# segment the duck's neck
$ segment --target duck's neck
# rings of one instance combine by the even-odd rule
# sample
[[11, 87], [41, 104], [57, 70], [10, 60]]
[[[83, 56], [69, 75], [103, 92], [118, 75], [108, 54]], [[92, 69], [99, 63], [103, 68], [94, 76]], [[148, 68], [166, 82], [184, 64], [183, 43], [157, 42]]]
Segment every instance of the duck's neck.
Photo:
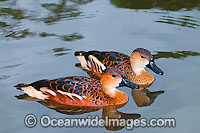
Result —
[[138, 76], [142, 74], [147, 72], [144, 68], [136, 67], [132, 66], [132, 70], [133, 70], [136, 76]]
[[144, 68], [144, 66], [140, 67], [137, 63], [133, 62], [132, 64], [131, 62], [131, 66], [133, 71], [136, 76], [138, 76], [142, 74], [147, 72]]
[[143, 68], [146, 66], [141, 65], [141, 63], [137, 61], [132, 57], [134, 57], [133, 53], [130, 58], [131, 67], [134, 72], [135, 75], [137, 76], [141, 74], [141, 73], [147, 71]]
[[102, 88], [105, 93], [110, 97], [115, 98], [116, 92], [118, 91], [115, 87], [109, 86], [111, 85], [102, 84]]
[[155, 79], [149, 72], [144, 69], [145, 66], [140, 65], [140, 63], [139, 63], [135, 60], [132, 58], [130, 58], [131, 66], [133, 71], [132, 75], [131, 73], [129, 79], [133, 82], [137, 84], [141, 87], [147, 87], [151, 85], [154, 81]]
[[111, 103], [114, 104], [125, 104], [128, 100], [128, 96], [123, 92], [116, 89], [116, 87], [114, 87], [108, 84], [102, 84], [102, 88], [106, 95], [107, 95], [112, 98], [112, 99]]

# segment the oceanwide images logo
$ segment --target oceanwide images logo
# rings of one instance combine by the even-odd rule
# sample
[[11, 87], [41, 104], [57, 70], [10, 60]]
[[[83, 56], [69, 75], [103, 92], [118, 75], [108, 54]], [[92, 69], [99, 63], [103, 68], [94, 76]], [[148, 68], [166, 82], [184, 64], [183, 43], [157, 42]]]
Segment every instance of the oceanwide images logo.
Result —
[[27, 114], [29, 115], [25, 116], [24, 121], [25, 125], [29, 128], [31, 128], [35, 127], [39, 121], [41, 126], [46, 128], [49, 127], [64, 127], [68, 128], [73, 127], [96, 127], [113, 126], [126, 127], [127, 130], [130, 130], [134, 128], [141, 127], [163, 127], [168, 128], [177, 126], [176, 125], [176, 120], [173, 118], [153, 118], [149, 120], [145, 119], [146, 118], [134, 119], [112, 119], [107, 116], [106, 116], [103, 118], [99, 118], [99, 116], [97, 116], [93, 117], [89, 115], [87, 118], [51, 118], [51, 117], [47, 115], [43, 115], [39, 120], [35, 115], [31, 114]]

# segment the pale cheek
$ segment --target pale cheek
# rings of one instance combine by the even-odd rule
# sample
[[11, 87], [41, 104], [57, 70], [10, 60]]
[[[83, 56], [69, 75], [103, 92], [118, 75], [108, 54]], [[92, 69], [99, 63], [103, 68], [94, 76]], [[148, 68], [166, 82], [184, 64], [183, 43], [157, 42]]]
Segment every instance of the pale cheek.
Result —
[[117, 81], [117, 82], [116, 86], [120, 86], [118, 85], [122, 82], [122, 78], [119, 78]]
[[109, 88], [114, 88], [118, 87], [122, 80], [122, 79], [118, 78], [118, 79], [109, 80], [111, 81], [107, 84], [111, 87]]
[[147, 67], [145, 66], [149, 64], [149, 61], [145, 60], [144, 63], [144, 67]]
[[136, 63], [137, 68], [144, 68], [146, 65], [146, 61], [141, 61]]

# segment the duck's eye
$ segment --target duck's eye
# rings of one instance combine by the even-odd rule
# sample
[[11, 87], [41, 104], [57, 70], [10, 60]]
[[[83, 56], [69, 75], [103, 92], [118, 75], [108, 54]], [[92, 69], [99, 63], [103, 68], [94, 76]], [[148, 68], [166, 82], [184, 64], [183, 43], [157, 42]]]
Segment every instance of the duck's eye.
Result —
[[141, 58], [145, 58], [142, 54], [141, 57]]
[[113, 74], [112, 77], [116, 77], [117, 76]]

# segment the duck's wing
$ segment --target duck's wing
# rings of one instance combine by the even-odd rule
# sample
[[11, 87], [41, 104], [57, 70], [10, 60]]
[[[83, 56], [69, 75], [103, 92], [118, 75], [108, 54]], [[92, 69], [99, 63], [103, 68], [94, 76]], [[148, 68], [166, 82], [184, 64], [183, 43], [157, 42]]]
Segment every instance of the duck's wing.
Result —
[[119, 55], [124, 63], [126, 63], [126, 65], [131, 66], [130, 61], [130, 56], [129, 56], [125, 54], [121, 53], [117, 52], [119, 53], [115, 53]]
[[42, 80], [34, 82], [30, 84], [18, 84], [18, 85], [14, 87], [23, 91], [30, 96], [33, 97], [44, 100], [45, 99], [55, 102], [60, 103], [73, 105], [77, 105], [82, 103], [87, 105], [88, 99], [89, 101], [88, 96], [94, 96], [92, 95], [96, 93], [94, 92], [100, 92], [102, 93], [99, 80], [98, 80], [91, 78], [76, 76], [72, 77], [69, 77], [61, 78], [53, 80]]
[[96, 76], [100, 77], [103, 70], [104, 70], [109, 67], [115, 67], [121, 69], [123, 71], [125, 71], [125, 68], [131, 68], [130, 63], [130, 57], [127, 55], [122, 53], [110, 51], [110, 52], [91, 51], [87, 52], [81, 51], [77, 51], [76, 53], [75, 51], [75, 56], [80, 60], [82, 68], [93, 72]]

